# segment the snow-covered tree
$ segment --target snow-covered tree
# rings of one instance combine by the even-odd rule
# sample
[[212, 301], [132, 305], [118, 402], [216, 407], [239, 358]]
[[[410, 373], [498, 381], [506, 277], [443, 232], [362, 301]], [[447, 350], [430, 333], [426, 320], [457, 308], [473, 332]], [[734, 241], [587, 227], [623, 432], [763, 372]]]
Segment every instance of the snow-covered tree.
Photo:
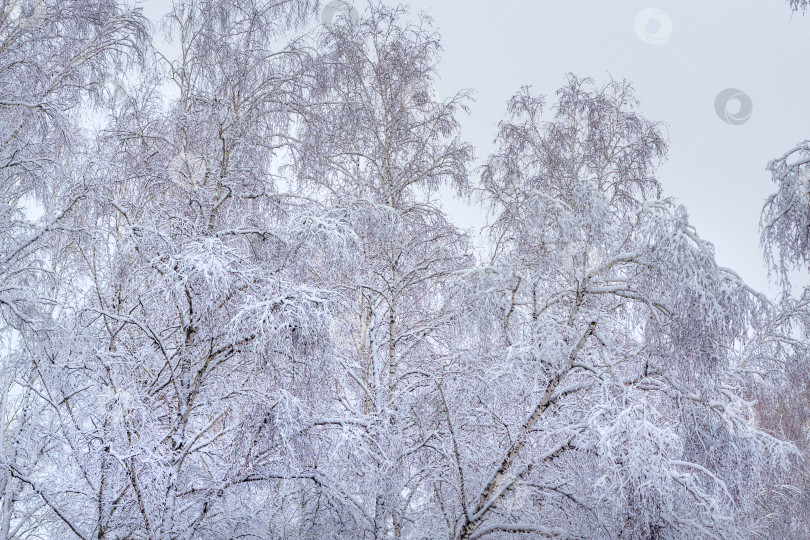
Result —
[[[75, 278], [59, 319], [61, 333], [50, 340], [42, 380], [58, 416], [54, 422], [59, 446], [46, 480], [52, 497], [62, 500], [74, 535], [103, 538], [223, 538], [246, 535], [270, 538], [287, 537], [291, 507], [274, 499], [292, 477], [296, 485], [314, 481], [300, 475], [295, 439], [303, 419], [300, 400], [328, 383], [328, 368], [318, 372], [326, 330], [327, 294], [308, 285], [306, 236], [288, 216], [296, 211], [274, 182], [274, 162], [296, 94], [303, 57], [294, 42], [274, 49], [282, 35], [302, 23], [311, 6], [305, 2], [176, 2], [165, 21], [180, 50], [178, 59], [158, 57], [124, 101], [116, 99], [109, 123], [93, 151], [95, 158], [85, 173], [92, 185], [70, 239], [74, 244]], [[176, 85], [166, 104], [157, 86], [167, 81]]]
[[[808, 405], [810, 354], [810, 288], [794, 286], [794, 281], [804, 282], [810, 266], [810, 170], [810, 143], [804, 141], [768, 164], [768, 168], [776, 185], [776, 192], [769, 196], [763, 208], [761, 219], [761, 244], [769, 269], [775, 272], [783, 292], [767, 312], [768, 330], [760, 336], [757, 352], [768, 360], [768, 366], [779, 376], [774, 383], [759, 389], [760, 403], [758, 409], [763, 423], [782, 437], [793, 442], [806, 454], [810, 449], [810, 409]], [[781, 534], [786, 537], [800, 538], [810, 534], [810, 471], [806, 458], [797, 472], [793, 491], [786, 496], [776, 492], [774, 506], [783, 516]]]
[[454, 534], [461, 538], [478, 538], [496, 533], [523, 532], [556, 537], [621, 538], [745, 537], [766, 531], [768, 515], [758, 509], [764, 476], [791, 454], [792, 448], [758, 429], [742, 392], [747, 379], [741, 353], [762, 300], [732, 272], [715, 264], [712, 247], [697, 235], [684, 210], [659, 197], [660, 187], [654, 176], [654, 163], [663, 157], [666, 145], [660, 126], [641, 117], [628, 83], [611, 81], [603, 86], [572, 76], [558, 94], [548, 120], [543, 120], [544, 99], [524, 89], [511, 99], [497, 139], [500, 149], [483, 172], [484, 191], [495, 215], [490, 230], [493, 248], [491, 263], [472, 270], [467, 277], [470, 333], [464, 343], [467, 370], [447, 383], [455, 405], [458, 481], [445, 483], [445, 507], [449, 507]]
[[56, 238], [88, 191], [75, 169], [85, 140], [78, 128], [82, 102], [99, 97], [97, 75], [126, 64], [135, 57], [144, 37], [143, 21], [138, 13], [113, 1], [14, 1], [0, 3], [0, 215], [0, 398], [0, 538], [44, 537], [53, 520], [59, 526], [70, 525], [70, 518], [60, 510], [66, 502], [56, 496], [43, 476], [54, 470], [51, 456], [60, 449], [51, 431], [55, 412], [43, 395], [41, 375], [42, 344], [53, 332], [52, 316], [60, 294], [60, 278], [65, 269], [62, 255], [65, 248]]
[[438, 534], [440, 512], [428, 502], [435, 477], [442, 473], [441, 455], [436, 447], [448, 427], [440, 406], [444, 374], [454, 369], [458, 358], [451, 344], [455, 314], [448, 285], [455, 273], [471, 264], [466, 237], [448, 220], [435, 199], [438, 188], [447, 185], [464, 195], [469, 189], [466, 167], [472, 156], [472, 148], [458, 139], [458, 114], [466, 110], [466, 92], [439, 100], [432, 91], [440, 42], [426, 15], [408, 21], [405, 8], [374, 4], [360, 21], [344, 20], [323, 29], [320, 39], [323, 51], [316, 76], [322, 86], [313, 92], [313, 107], [308, 111], [298, 147], [299, 179], [304, 189], [320, 202], [318, 222], [345, 242], [338, 257], [326, 255], [317, 269], [326, 284], [338, 293], [339, 310], [333, 322], [335, 357], [341, 371], [320, 414], [336, 420], [324, 427], [323, 440], [334, 441], [319, 461], [330, 483], [354, 503], [354, 521], [347, 530], [334, 530], [334, 523], [316, 521], [318, 538], [330, 535], [373, 538], [416, 537]]

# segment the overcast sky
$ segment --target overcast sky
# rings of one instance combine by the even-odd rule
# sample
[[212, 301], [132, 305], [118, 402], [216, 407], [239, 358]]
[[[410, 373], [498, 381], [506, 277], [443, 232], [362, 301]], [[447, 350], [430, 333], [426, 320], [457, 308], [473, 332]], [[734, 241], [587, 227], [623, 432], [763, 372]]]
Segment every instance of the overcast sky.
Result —
[[[403, 2], [431, 14], [443, 38], [444, 55], [440, 65], [439, 95], [447, 95], [465, 87], [477, 91], [470, 115], [463, 119], [464, 137], [476, 147], [479, 163], [491, 151], [497, 123], [505, 111], [505, 101], [522, 85], [531, 85], [536, 91], [551, 96], [562, 83], [567, 72], [602, 80], [609, 76], [633, 82], [645, 116], [667, 123], [670, 142], [669, 158], [658, 171], [666, 193], [685, 205], [700, 235], [715, 244], [719, 264], [736, 269], [752, 287], [771, 292], [758, 244], [760, 211], [765, 197], [774, 190], [765, 164], [810, 135], [810, 16], [793, 15], [784, 0], [666, 1], [655, 3], [631, 0], [412, 0]], [[735, 124], [724, 122], [715, 111], [716, 96], [728, 88], [738, 89], [751, 99], [752, 113]], [[169, 1], [149, 0], [145, 3], [147, 17], [156, 18], [168, 9]], [[455, 211], [457, 221], [465, 227], [482, 223], [481, 217]], [[740, 101], [730, 100], [727, 110], [732, 117], [742, 114]], [[361, 12], [366, 0], [355, 0], [355, 5]]]

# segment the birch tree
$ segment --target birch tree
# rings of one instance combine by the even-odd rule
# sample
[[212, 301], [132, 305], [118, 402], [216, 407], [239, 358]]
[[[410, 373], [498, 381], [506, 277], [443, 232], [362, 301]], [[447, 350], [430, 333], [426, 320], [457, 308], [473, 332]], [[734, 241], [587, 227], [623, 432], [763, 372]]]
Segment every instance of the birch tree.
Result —
[[[330, 288], [339, 291], [340, 309], [332, 328], [340, 337], [334, 344], [341, 371], [326, 412], [337, 420], [326, 440], [338, 440], [323, 458], [325, 474], [355, 504], [356, 524], [351, 537], [417, 537], [436, 534], [437, 509], [425, 504], [433, 477], [441, 472], [441, 455], [434, 446], [447, 428], [441, 402], [444, 373], [454, 368], [457, 358], [449, 341], [455, 316], [446, 285], [454, 273], [470, 264], [466, 237], [448, 220], [435, 199], [437, 189], [447, 184], [463, 195], [469, 190], [466, 166], [473, 154], [470, 146], [459, 139], [457, 114], [466, 111], [467, 92], [439, 100], [432, 91], [440, 43], [429, 18], [422, 14], [407, 20], [405, 9], [374, 3], [359, 21], [343, 20], [323, 29], [318, 74], [324, 92], [313, 94], [313, 102], [325, 102], [309, 110], [298, 150], [300, 183], [319, 200], [321, 217], [348, 240], [344, 260], [318, 267]], [[318, 535], [330, 535], [322, 528]]]
[[0, 539], [41, 536], [55, 520], [58, 527], [69, 524], [71, 519], [60, 511], [65, 501], [55, 498], [42, 476], [54, 466], [49, 456], [55, 445], [50, 429], [54, 410], [41, 398], [40, 363], [40, 344], [53, 329], [52, 316], [59, 294], [59, 277], [64, 269], [57, 234], [87, 192], [72, 172], [76, 154], [85, 142], [79, 130], [81, 103], [97, 96], [96, 75], [132, 60], [144, 38], [143, 21], [139, 13], [112, 1], [85, 2], [36, 0], [0, 2], [0, 134], [3, 142], [0, 154], [0, 337], [3, 343], [0, 376]]
[[547, 119], [543, 120], [544, 99], [524, 88], [508, 102], [508, 117], [499, 126], [499, 148], [482, 175], [486, 197], [493, 210], [491, 264], [472, 270], [469, 278], [470, 324], [469, 371], [455, 379], [454, 392], [458, 397], [455, 444], [465, 449], [457, 458], [458, 482], [444, 491], [453, 502], [453, 533], [462, 539], [523, 533], [554, 537], [613, 538], [746, 537], [767, 529], [766, 515], [757, 511], [762, 475], [793, 449], [756, 427], [745, 405], [739, 353], [762, 300], [732, 271], [716, 266], [711, 245], [697, 235], [684, 210], [661, 198], [653, 167], [667, 149], [661, 126], [640, 116], [629, 84], [612, 80], [602, 86], [570, 75]]
[[777, 188], [765, 201], [760, 221], [761, 241], [766, 264], [782, 288], [782, 292], [768, 311], [768, 331], [761, 339], [757, 352], [769, 359], [768, 366], [781, 375], [775, 383], [759, 389], [760, 403], [758, 409], [763, 421], [784, 438], [795, 442], [805, 455], [805, 459], [795, 473], [796, 479], [788, 495], [775, 488], [773, 506], [783, 517], [779, 533], [787, 537], [801, 538], [810, 532], [808, 508], [810, 504], [810, 477], [806, 457], [810, 444], [810, 410], [807, 405], [808, 380], [806, 375], [810, 356], [808, 326], [810, 319], [810, 287], [797, 285], [803, 281], [810, 266], [808, 257], [810, 222], [810, 177], [807, 166], [810, 161], [810, 146], [806, 140], [770, 162], [767, 167]]
[[[283, 141], [288, 104], [294, 100], [300, 57], [293, 42], [271, 50], [283, 34], [302, 22], [311, 6], [305, 2], [210, 2], [177, 2], [165, 21], [179, 48], [179, 58], [159, 57], [128, 100], [119, 101], [93, 153], [98, 157], [86, 173], [94, 183], [77, 225], [75, 264], [84, 277], [71, 283], [73, 297], [66, 304], [61, 322], [63, 330], [48, 346], [48, 371], [41, 376], [53, 406], [59, 410], [56, 428], [60, 445], [49, 480], [53, 494], [70, 505], [65, 522], [76, 536], [106, 538], [286, 537], [296, 505], [278, 505], [275, 496], [289, 481], [296, 485], [317, 481], [301, 471], [309, 465], [294, 441], [303, 420], [300, 402], [326, 381], [309, 358], [318, 358], [323, 342], [327, 294], [307, 285], [302, 244], [307, 236], [288, 229], [289, 205], [274, 183], [273, 160]], [[156, 86], [167, 80], [176, 85], [175, 98], [164, 104]]]

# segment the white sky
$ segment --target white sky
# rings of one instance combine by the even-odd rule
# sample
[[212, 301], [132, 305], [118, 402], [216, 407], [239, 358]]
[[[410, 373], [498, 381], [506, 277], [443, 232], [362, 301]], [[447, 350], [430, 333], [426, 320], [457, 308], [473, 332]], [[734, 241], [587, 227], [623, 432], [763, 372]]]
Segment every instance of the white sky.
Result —
[[[793, 15], [784, 0], [690, 0], [650, 2], [631, 0], [404, 0], [414, 11], [425, 10], [432, 16], [443, 39], [444, 55], [438, 70], [442, 76], [437, 89], [440, 97], [468, 87], [477, 91], [470, 115], [463, 119], [463, 136], [476, 147], [479, 164], [490, 152], [498, 121], [503, 117], [506, 99], [525, 83], [551, 99], [568, 71], [602, 81], [608, 76], [633, 82], [644, 115], [667, 123], [670, 142], [669, 160], [659, 170], [666, 194], [685, 205], [700, 235], [715, 244], [718, 263], [736, 269], [752, 287], [771, 292], [759, 248], [759, 215], [765, 197], [775, 189], [765, 168], [767, 163], [810, 135], [810, 16]], [[714, 111], [715, 96], [725, 88], [739, 88], [754, 102], [752, 116], [742, 125], [725, 124]], [[671, 32], [653, 21], [646, 27], [653, 39], [660, 33], [663, 44], [645, 43], [633, 28], [638, 13], [647, 8], [658, 8], [671, 23]], [[480, 226], [484, 218], [454, 206], [451, 212], [461, 226]], [[146, 0], [146, 15], [154, 19], [168, 9], [168, 0]], [[355, 0], [354, 5], [362, 11], [365, 0]]]

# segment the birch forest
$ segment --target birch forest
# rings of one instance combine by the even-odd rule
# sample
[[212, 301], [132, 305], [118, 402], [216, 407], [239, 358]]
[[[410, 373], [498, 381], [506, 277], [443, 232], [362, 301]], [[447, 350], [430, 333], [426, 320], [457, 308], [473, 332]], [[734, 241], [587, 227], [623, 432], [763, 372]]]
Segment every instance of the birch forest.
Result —
[[[359, 539], [810, 539], [810, 290], [790, 282], [810, 273], [810, 141], [800, 143], [768, 164], [774, 191], [760, 215], [762, 253], [783, 293], [769, 296], [750, 288], [734, 270], [717, 265], [713, 246], [690, 222], [687, 210], [664, 192], [656, 171], [667, 158], [669, 141], [664, 124], [646, 116], [630, 81], [574, 74], [559, 77], [558, 91], [544, 96], [531, 87], [516, 88], [492, 134], [495, 152], [484, 156], [461, 136], [460, 124], [474, 99], [471, 89], [440, 97], [435, 90], [442, 39], [429, 16], [386, 0], [356, 9], [343, 2], [306, 0], [172, 0], [158, 26], [124, 0], [0, 0], [0, 540]], [[454, 198], [486, 217], [483, 250], [446, 208]], [[803, 2], [792, 0], [772, 6], [802, 16]]]

